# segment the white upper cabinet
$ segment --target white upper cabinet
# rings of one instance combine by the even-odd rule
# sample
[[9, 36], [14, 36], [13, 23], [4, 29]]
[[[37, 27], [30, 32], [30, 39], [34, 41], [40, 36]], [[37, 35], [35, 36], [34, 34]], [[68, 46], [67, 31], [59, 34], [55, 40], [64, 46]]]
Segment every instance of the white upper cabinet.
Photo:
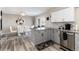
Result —
[[74, 22], [74, 8], [66, 8], [61, 10], [51, 13], [53, 14], [51, 14], [52, 18], [51, 16], [51, 22]]

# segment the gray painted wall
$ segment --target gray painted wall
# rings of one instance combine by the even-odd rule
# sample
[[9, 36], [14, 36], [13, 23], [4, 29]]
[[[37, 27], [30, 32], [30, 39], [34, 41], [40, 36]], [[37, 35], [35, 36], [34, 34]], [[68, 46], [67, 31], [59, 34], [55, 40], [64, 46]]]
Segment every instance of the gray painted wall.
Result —
[[[11, 26], [16, 28], [17, 24], [16, 25], [16, 21], [18, 17], [18, 15], [8, 14], [3, 14], [2, 20], [3, 18], [2, 26], [3, 24], [3, 30], [9, 30], [10, 25]], [[29, 16], [25, 16], [23, 19], [24, 19], [24, 26], [32, 26], [33, 25], [34, 17]]]

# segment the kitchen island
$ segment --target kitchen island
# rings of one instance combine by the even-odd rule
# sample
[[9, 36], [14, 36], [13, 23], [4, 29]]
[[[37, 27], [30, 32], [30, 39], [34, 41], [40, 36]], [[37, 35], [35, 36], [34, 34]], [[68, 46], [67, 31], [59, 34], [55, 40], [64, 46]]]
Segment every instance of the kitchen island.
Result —
[[33, 29], [31, 30], [32, 34], [32, 40], [35, 45], [39, 44], [43, 42], [47, 41], [51, 39], [50, 36], [51, 38], [50, 34], [51, 35], [50, 33], [51, 29], [43, 29], [41, 30]]

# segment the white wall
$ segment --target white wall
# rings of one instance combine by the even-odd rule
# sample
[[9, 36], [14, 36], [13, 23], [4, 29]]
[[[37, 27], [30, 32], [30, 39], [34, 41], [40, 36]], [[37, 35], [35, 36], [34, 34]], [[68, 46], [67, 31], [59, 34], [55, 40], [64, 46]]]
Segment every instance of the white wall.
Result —
[[[37, 27], [38, 21], [37, 19], [45, 17], [43, 18], [47, 19], [45, 18], [51, 15], [49, 13], [45, 13], [43, 14], [42, 14], [38, 16], [34, 17], [36, 18], [35, 23], [37, 24], [35, 24]], [[51, 27], [52, 24], [50, 19], [48, 22], [46, 19], [45, 21], [45, 27]]]
[[[9, 27], [12, 26], [16, 28], [17, 24], [16, 25], [16, 21], [18, 17], [18, 15], [8, 14], [3, 14], [2, 20], [4, 20], [2, 22], [3, 30], [9, 30]], [[25, 16], [24, 19], [24, 26], [32, 26], [33, 25], [33, 21], [34, 17], [29, 16]]]
[[[36, 16], [36, 18], [46, 17], [45, 18], [52, 15], [51, 14], [52, 12], [55, 12], [61, 9], [57, 9], [57, 10], [55, 9], [54, 11], [51, 10], [51, 11], [50, 10], [46, 13]], [[51, 20], [48, 21], [45, 21], [45, 27], [47, 27], [47, 28], [56, 28], [57, 27], [57, 23], [56, 24], [51, 22]], [[36, 19], [36, 23], [37, 23], [37, 19]], [[36, 25], [38, 25], [36, 24]], [[56, 11], [55, 10], [56, 10]]]
[[[44, 21], [46, 22], [45, 27], [52, 28], [60, 28], [58, 27], [64, 24], [67, 24], [63, 22], [58, 23], [60, 22], [56, 23], [52, 23], [50, 19], [49, 21]], [[65, 8], [57, 8], [53, 10], [52, 8], [50, 12], [50, 10], [46, 13], [36, 16], [36, 18], [46, 17], [45, 18], [48, 16], [51, 16], [51, 13], [64, 9]], [[72, 24], [73, 26], [76, 25], [72, 22], [69, 23]]]
[[[38, 18], [45, 17], [45, 18], [51, 15], [50, 14], [52, 11], [52, 7], [51, 9], [44, 13], [36, 16], [35, 18]], [[52, 24], [50, 20], [49, 21], [45, 21], [45, 27], [51, 27]], [[37, 23], [37, 19], [36, 20]]]
[[[45, 13], [39, 15], [35, 17], [36, 21], [35, 19], [35, 26], [37, 26], [38, 20], [37, 22], [37, 18], [45, 17], [45, 18], [52, 15], [50, 14], [53, 12], [54, 12], [58, 11], [65, 8], [66, 7], [61, 8], [63, 7], [59, 7], [57, 8], [52, 8]], [[51, 23], [51, 20], [48, 21], [45, 21], [45, 27], [52, 28], [56, 26], [52, 26], [55, 24]]]
[[75, 10], [75, 15], [76, 19], [75, 17], [76, 20], [77, 28], [79, 31], [79, 7], [76, 7]]

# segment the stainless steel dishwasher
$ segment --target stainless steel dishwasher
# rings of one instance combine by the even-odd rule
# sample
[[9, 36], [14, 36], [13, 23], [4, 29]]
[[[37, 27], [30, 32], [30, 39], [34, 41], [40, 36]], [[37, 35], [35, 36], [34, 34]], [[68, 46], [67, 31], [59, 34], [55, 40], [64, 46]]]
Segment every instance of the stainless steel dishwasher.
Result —
[[74, 51], [75, 49], [75, 33], [73, 32], [69, 32], [67, 33], [68, 37], [68, 42], [67, 40], [68, 44], [67, 42], [67, 48], [69, 48], [69, 49]]

